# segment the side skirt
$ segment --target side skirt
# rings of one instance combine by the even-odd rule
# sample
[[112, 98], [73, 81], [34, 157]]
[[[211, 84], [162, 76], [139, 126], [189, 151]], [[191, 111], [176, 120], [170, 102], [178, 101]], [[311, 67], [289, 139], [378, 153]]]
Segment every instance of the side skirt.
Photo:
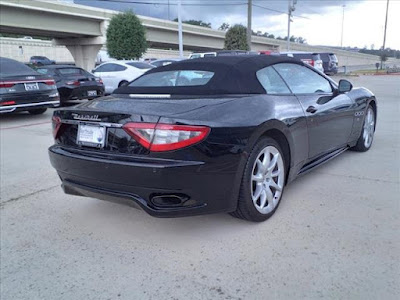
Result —
[[298, 175], [302, 175], [327, 162], [344, 152], [350, 148], [348, 147], [344, 147], [336, 150], [314, 160], [303, 166], [300, 170], [298, 174]]

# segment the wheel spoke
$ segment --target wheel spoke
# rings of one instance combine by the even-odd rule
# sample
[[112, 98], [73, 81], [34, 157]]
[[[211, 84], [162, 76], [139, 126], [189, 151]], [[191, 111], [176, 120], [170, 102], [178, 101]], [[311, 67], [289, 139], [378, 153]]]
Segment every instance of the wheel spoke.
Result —
[[269, 165], [270, 165], [271, 157], [271, 153], [269, 151], [265, 151], [264, 156], [262, 163], [264, 172], [267, 170]]
[[257, 166], [257, 170], [258, 170], [257, 174], [263, 174], [265, 172], [265, 168], [262, 162], [263, 161], [257, 160], [256, 162]]
[[270, 186], [271, 187], [275, 189], [277, 191], [282, 191], [282, 186], [281, 186], [277, 183], [275, 181], [271, 180], [269, 184]]
[[252, 175], [252, 181], [254, 181], [258, 183], [264, 182], [262, 181], [264, 180], [262, 175], [259, 173], [255, 174], [257, 175]]
[[273, 157], [268, 167], [268, 171], [270, 171], [274, 170], [275, 167], [280, 156], [279, 153], [275, 153], [277, 154], [273, 155]]
[[263, 188], [261, 184], [257, 184], [256, 187], [255, 191], [253, 193], [252, 198], [254, 203], [256, 203], [256, 202], [260, 196], [263, 190]]
[[260, 208], [264, 208], [267, 202], [267, 194], [265, 189], [262, 189], [262, 191], [260, 197]]
[[277, 170], [272, 172], [271, 175], [272, 178], [277, 177], [281, 174], [281, 170], [278, 168]]

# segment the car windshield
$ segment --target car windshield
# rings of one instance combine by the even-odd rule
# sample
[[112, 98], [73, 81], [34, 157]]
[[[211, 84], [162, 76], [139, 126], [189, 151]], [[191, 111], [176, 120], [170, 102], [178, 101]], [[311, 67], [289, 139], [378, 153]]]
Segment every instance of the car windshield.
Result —
[[201, 56], [201, 54], [192, 54], [190, 57], [190, 59], [200, 58]]
[[136, 87], [157, 87], [180, 86], [199, 86], [207, 84], [214, 75], [214, 72], [205, 71], [197, 70], [175, 70], [173, 71], [168, 71], [152, 73], [144, 75], [132, 82], [129, 86]]
[[139, 62], [129, 62], [125, 64], [127, 64], [127, 65], [140, 69], [150, 69], [155, 67], [147, 63]]

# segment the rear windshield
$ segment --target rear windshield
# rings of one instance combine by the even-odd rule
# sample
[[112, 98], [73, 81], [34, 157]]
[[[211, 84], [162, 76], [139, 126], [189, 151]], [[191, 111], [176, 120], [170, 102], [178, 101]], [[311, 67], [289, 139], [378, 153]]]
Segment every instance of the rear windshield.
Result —
[[155, 67], [148, 64], [149, 63], [137, 62], [129, 62], [125, 64], [128, 64], [126, 65], [132, 66], [139, 69], [150, 69]]
[[333, 61], [338, 61], [338, 60], [335, 54], [329, 54], [330, 59]]
[[312, 54], [312, 58], [314, 61], [319, 60], [321, 60], [321, 58], [319, 54], [314, 54], [316, 53]]
[[38, 71], [37, 72], [41, 73], [42, 74], [49, 74], [54, 75], [55, 71], [54, 73], [54, 69], [40, 68], [36, 70]]
[[77, 68], [60, 68], [62, 69], [58, 69], [59, 73], [63, 75], [81, 75], [82, 73], [81, 69]]
[[4, 77], [7, 76], [30, 75], [39, 75], [34, 70], [22, 63], [9, 59], [0, 59], [0, 76]]
[[176, 70], [172, 71], [168, 71], [145, 74], [134, 81], [128, 86], [137, 87], [157, 87], [180, 86], [199, 86], [207, 84], [214, 75], [214, 72], [205, 71], [197, 70]]

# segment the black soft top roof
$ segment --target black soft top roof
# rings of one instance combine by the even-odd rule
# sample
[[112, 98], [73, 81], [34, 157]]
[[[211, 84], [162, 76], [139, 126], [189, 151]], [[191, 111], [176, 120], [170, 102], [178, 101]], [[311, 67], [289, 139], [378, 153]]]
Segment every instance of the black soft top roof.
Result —
[[283, 56], [251, 55], [241, 56], [226, 56], [192, 59], [179, 62], [150, 70], [143, 75], [167, 71], [184, 70], [198, 70], [214, 72], [215, 74], [207, 84], [199, 86], [176, 86], [154, 87], [142, 87], [124, 86], [114, 91], [114, 94], [155, 94], [190, 95], [238, 94], [264, 94], [265, 90], [259, 82], [256, 76], [256, 72], [261, 69], [274, 64], [287, 62], [304, 65], [301, 61], [288, 57]]

